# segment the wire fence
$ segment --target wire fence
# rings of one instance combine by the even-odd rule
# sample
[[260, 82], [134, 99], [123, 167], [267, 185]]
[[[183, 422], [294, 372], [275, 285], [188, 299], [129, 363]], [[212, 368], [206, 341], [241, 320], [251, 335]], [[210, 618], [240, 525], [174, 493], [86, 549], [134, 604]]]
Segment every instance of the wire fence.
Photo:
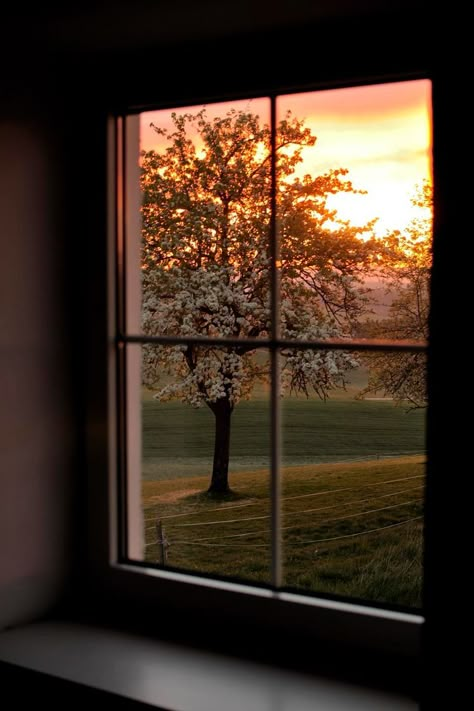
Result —
[[[257, 501], [233, 506], [222, 506], [211, 509], [172, 514], [155, 519], [154, 525], [145, 527], [145, 534], [155, 531], [157, 536], [145, 544], [145, 550], [157, 546], [159, 562], [164, 565], [167, 561], [169, 546], [193, 546], [205, 548], [238, 548], [242, 550], [269, 548], [271, 542], [247, 543], [242, 539], [270, 536], [271, 528], [260, 528], [225, 534], [219, 529], [215, 535], [197, 538], [182, 538], [179, 534], [197, 527], [209, 527], [242, 526], [254, 521], [263, 521], [271, 518], [271, 513], [266, 513], [255, 516], [247, 516], [175, 523], [174, 520], [188, 516], [204, 515], [253, 506], [267, 507], [270, 501], [269, 496]], [[298, 530], [300, 537], [303, 531], [314, 532], [315, 528], [325, 527], [335, 522], [341, 522], [394, 510], [407, 506], [420, 505], [424, 502], [421, 496], [385, 506], [356, 511], [333, 517], [324, 517], [322, 521], [315, 520], [301, 521], [295, 525], [283, 525], [280, 530], [286, 532]], [[303, 517], [328, 511], [367, 504], [392, 497], [418, 492], [424, 488], [424, 483], [418, 485], [368, 497], [351, 499], [324, 506], [305, 508], [281, 512], [284, 518], [297, 516]], [[422, 519], [420, 515], [355, 532], [312, 538], [303, 538], [296, 542], [285, 540], [285, 546], [296, 546], [303, 547], [317, 543], [329, 542], [360, 537], [403, 526]], [[284, 497], [281, 502], [296, 501], [310, 497], [324, 496], [350, 492], [415, 480], [424, 479], [424, 474], [385, 480], [348, 487], [342, 487]], [[163, 523], [167, 521], [166, 532]]]
[[[420, 485], [398, 491], [379, 495], [363, 499], [359, 499], [343, 502], [321, 507], [291, 511], [285, 511], [281, 514], [285, 517], [330, 510], [336, 508], [351, 506], [356, 503], [366, 503], [383, 498], [390, 497], [421, 489], [425, 485]], [[174, 528], [185, 526], [191, 526], [208, 525], [220, 523], [224, 524], [237, 522], [240, 523], [252, 520], [270, 518], [270, 515], [262, 515], [264, 516], [242, 518], [238, 519], [226, 519], [219, 521], [207, 521], [190, 524], [174, 525]], [[146, 532], [155, 529], [155, 525], [145, 528]], [[253, 531], [248, 533], [235, 534], [241, 536], [252, 535]], [[160, 518], [161, 521], [174, 517], [165, 517]], [[186, 516], [186, 514], [180, 514], [177, 516]], [[282, 527], [283, 530], [291, 527]], [[221, 538], [225, 538], [229, 536], [221, 536]]]
[[[323, 458], [313, 464], [348, 464], [367, 461], [373, 461], [389, 459], [396, 459], [406, 456], [425, 456], [426, 450], [403, 450], [401, 451], [370, 454], [361, 456], [353, 456], [343, 459], [337, 456], [329, 458]], [[212, 509], [208, 509], [208, 513], [217, 511], [243, 508], [258, 505], [260, 505], [260, 500], [255, 502], [249, 502], [237, 504], [225, 504], [219, 507]], [[186, 517], [190, 515], [198, 515], [202, 513], [202, 508], [197, 504], [189, 507], [188, 511], [161, 517], [165, 520], [173, 518]], [[155, 517], [146, 518], [146, 514], [157, 507], [154, 505], [144, 506], [143, 512], [145, 513], [144, 523], [155, 521]], [[239, 483], [239, 492], [254, 488], [255, 484], [245, 484]], [[320, 478], [330, 476], [330, 473], [326, 472], [322, 474], [312, 476], [312, 482]], [[293, 466], [306, 466], [306, 464], [300, 465], [296, 464]], [[315, 494], [302, 495], [305, 496], [312, 496]], [[284, 500], [291, 497], [283, 497]], [[197, 509], [194, 512], [193, 508]]]

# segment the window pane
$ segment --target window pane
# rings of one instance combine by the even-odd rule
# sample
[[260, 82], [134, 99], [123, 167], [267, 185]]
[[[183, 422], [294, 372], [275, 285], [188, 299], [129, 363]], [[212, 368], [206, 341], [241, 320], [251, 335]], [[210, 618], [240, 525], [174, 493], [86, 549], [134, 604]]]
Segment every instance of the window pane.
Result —
[[[413, 405], [416, 398], [404, 397], [405, 391], [397, 396], [386, 389], [368, 390], [372, 367], [379, 367], [378, 362], [361, 354], [327, 351], [298, 350], [283, 352], [284, 370], [287, 385], [282, 407], [282, 542], [285, 586], [305, 592], [341, 597], [405, 608], [421, 608], [423, 506], [425, 475], [425, 408]], [[383, 354], [385, 365], [403, 381], [405, 371], [397, 353]], [[419, 364], [418, 380], [425, 377], [424, 363]]]
[[[420, 350], [356, 352], [314, 349], [307, 341], [334, 339], [370, 339], [427, 344], [432, 227], [430, 82], [425, 80], [281, 96], [277, 98], [276, 195], [272, 189], [270, 102], [266, 98], [142, 113], [125, 120], [124, 183], [124, 270], [125, 303], [119, 300], [119, 337], [125, 342], [123, 402], [127, 409], [125, 465], [128, 478], [125, 494], [126, 532], [122, 546], [128, 558], [171, 569], [267, 585], [279, 585], [281, 569], [285, 589], [410, 609], [421, 607], [423, 506], [425, 471], [426, 353]], [[278, 386], [281, 366], [281, 393], [270, 393], [270, 371]], [[279, 351], [279, 359], [270, 362], [269, 352], [247, 339]], [[233, 344], [210, 345], [208, 338], [228, 338]], [[154, 343], [130, 344], [140, 332]], [[284, 489], [279, 507], [279, 471]], [[275, 303], [269, 304], [273, 287], [278, 291]], [[275, 227], [279, 244], [269, 243]], [[270, 487], [270, 452], [274, 464]]]
[[229, 337], [234, 338], [258, 338], [267, 336], [269, 328], [269, 242], [271, 177], [269, 111], [269, 99], [257, 99], [142, 113], [140, 117], [140, 167], [142, 234], [142, 329], [148, 335]]
[[429, 279], [431, 260], [432, 214], [431, 159], [431, 83], [427, 80], [412, 81], [289, 95], [278, 97], [278, 221], [280, 233], [282, 304], [281, 320], [282, 336], [304, 340], [348, 337], [426, 341], [429, 304]]
[[221, 349], [201, 346], [146, 346], [142, 348], [143, 387], [142, 392], [142, 454], [141, 469], [145, 551], [144, 560], [170, 568], [264, 583], [269, 581], [270, 552], [269, 515], [269, 423], [268, 356], [266, 351], [236, 353], [237, 349]]

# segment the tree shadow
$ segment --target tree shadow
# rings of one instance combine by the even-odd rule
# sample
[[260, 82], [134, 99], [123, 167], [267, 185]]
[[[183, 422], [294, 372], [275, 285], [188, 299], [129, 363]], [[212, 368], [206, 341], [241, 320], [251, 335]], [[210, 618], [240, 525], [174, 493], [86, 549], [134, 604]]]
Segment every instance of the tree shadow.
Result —
[[183, 497], [182, 501], [189, 503], [224, 502], [241, 500], [251, 498], [248, 493], [241, 493], [234, 490], [230, 489], [224, 492], [204, 491], [196, 493]]

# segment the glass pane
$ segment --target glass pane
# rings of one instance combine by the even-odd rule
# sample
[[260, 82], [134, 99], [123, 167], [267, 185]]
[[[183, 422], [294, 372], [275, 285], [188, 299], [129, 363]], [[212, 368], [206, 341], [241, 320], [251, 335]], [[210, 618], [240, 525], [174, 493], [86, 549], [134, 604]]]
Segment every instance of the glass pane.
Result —
[[[384, 368], [393, 375], [397, 371], [398, 381], [406, 384], [398, 392], [382, 385], [383, 373], [378, 356], [331, 351], [300, 350], [282, 353], [285, 390], [282, 408], [282, 536], [284, 585], [295, 590], [405, 608], [421, 608], [423, 507], [425, 476], [425, 451], [426, 401], [419, 403], [418, 382], [426, 377], [424, 361], [415, 354], [405, 354], [402, 362], [397, 353], [383, 354]], [[416, 393], [410, 398], [411, 376], [417, 368]], [[369, 386], [375, 367], [380, 389]], [[411, 371], [405, 367], [411, 357]]]
[[148, 335], [248, 338], [260, 338], [269, 335], [269, 244], [271, 169], [270, 153], [269, 99], [256, 99], [142, 113], [140, 117], [140, 166], [142, 241], [141, 250], [142, 276], [142, 330]]
[[426, 341], [427, 337], [432, 226], [431, 138], [431, 84], [428, 79], [281, 96], [278, 100], [278, 220], [280, 236], [282, 301], [281, 322], [282, 336], [304, 340], [338, 338], [365, 338]]
[[142, 367], [143, 379], [141, 412], [142, 454], [139, 471], [134, 474], [141, 477], [144, 532], [144, 560], [170, 568], [268, 584], [270, 567], [269, 500], [269, 425], [268, 356], [266, 350], [242, 352], [238, 349], [195, 346], [147, 346], [142, 347]]

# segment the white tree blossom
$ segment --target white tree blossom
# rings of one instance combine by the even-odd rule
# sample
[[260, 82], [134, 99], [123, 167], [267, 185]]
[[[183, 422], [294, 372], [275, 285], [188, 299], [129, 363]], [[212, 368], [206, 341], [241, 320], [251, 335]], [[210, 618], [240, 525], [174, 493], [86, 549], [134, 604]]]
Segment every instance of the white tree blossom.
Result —
[[[206, 404], [216, 416], [216, 450], [211, 488], [227, 489], [228, 437], [223, 426], [240, 400], [248, 398], [257, 380], [268, 380], [268, 364], [245, 339], [264, 339], [270, 336], [270, 258], [271, 192], [270, 129], [253, 114], [231, 110], [223, 117], [209, 120], [204, 109], [195, 115], [173, 115], [174, 130], [155, 129], [167, 147], [142, 154], [143, 228], [143, 331], [151, 336], [232, 338], [238, 340], [238, 345], [216, 347], [209, 345], [149, 345], [144, 348], [144, 382], [155, 389], [158, 399], [178, 398], [198, 408]], [[277, 203], [280, 244], [281, 337], [295, 341], [350, 336], [368, 304], [363, 282], [364, 272], [375, 263], [380, 246], [371, 235], [372, 223], [358, 228], [341, 221], [326, 203], [331, 193], [354, 191], [344, 169], [335, 169], [321, 176], [293, 177], [305, 147], [314, 145], [316, 139], [302, 123], [289, 114], [280, 122], [277, 136], [278, 178]], [[282, 350], [284, 363], [281, 388], [309, 394], [310, 389], [323, 399], [335, 387], [344, 385], [346, 372], [357, 364], [349, 352], [303, 349], [296, 347]], [[200, 137], [200, 148], [190, 136], [190, 129]], [[219, 456], [218, 437], [226, 438]]]

